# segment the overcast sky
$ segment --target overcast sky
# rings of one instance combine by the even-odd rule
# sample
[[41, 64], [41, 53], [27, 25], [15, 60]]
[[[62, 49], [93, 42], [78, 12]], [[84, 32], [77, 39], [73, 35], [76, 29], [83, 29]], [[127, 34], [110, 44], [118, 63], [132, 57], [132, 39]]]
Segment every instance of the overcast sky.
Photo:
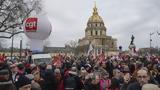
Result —
[[[135, 37], [135, 45], [139, 48], [145, 47], [149, 47], [149, 33], [154, 31], [155, 33], [158, 29], [160, 33], [160, 0], [96, 0], [96, 2], [98, 10], [99, 15], [101, 16], [104, 22], [107, 29], [107, 35], [114, 37], [112, 38], [117, 38], [117, 42], [118, 46], [121, 45], [125, 49], [127, 49], [131, 39], [130, 40], [132, 33]], [[95, 0], [43, 0], [43, 9], [44, 11], [47, 15], [52, 24], [52, 32], [48, 40], [50, 41], [50, 42], [49, 46], [60, 47], [60, 46], [64, 46], [64, 44], [71, 40], [77, 40], [83, 37], [84, 38], [86, 25], [89, 18], [92, 14]], [[152, 46], [159, 46], [160, 48], [160, 35], [159, 38], [156, 32], [155, 34], [151, 36], [153, 37], [153, 42]]]

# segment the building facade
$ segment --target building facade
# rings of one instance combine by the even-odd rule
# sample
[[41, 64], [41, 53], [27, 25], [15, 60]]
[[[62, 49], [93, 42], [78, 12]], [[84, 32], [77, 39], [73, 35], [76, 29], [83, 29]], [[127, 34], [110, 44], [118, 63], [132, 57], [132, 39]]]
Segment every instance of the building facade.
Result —
[[106, 51], [117, 51], [117, 39], [113, 38], [111, 37], [113, 36], [109, 36], [105, 33], [107, 32], [107, 28], [106, 28], [102, 18], [101, 17], [100, 15], [99, 17], [98, 11], [96, 5], [95, 5], [93, 9], [93, 13], [92, 15], [89, 19], [87, 23], [87, 25], [85, 31], [85, 37], [81, 39], [79, 39], [78, 44], [79, 42], [79, 46], [83, 46], [91, 44], [93, 45], [94, 49], [98, 50], [102, 49]]

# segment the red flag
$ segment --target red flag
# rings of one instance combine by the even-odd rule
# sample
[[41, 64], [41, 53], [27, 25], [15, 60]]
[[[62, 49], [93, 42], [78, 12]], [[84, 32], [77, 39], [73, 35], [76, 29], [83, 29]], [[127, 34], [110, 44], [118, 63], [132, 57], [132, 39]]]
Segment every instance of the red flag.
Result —
[[6, 59], [6, 58], [5, 54], [1, 54], [3, 55], [0, 55], [0, 62], [4, 62]]
[[99, 61], [101, 62], [105, 60], [105, 55], [103, 51], [102, 51], [100, 55], [99, 56]]
[[53, 65], [59, 67], [63, 66], [62, 65], [61, 60], [62, 62], [62, 58], [59, 54], [58, 56], [54, 56]]

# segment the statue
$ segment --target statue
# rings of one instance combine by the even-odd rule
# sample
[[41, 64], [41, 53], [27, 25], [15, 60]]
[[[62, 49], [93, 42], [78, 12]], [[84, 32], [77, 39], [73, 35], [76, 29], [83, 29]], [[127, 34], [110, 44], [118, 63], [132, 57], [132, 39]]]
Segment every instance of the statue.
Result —
[[135, 38], [132, 34], [131, 41], [129, 47], [130, 51], [131, 50], [134, 48], [136, 48], [135, 43], [134, 45], [134, 40]]
[[130, 44], [128, 48], [129, 48], [129, 53], [132, 57], [133, 56], [137, 55], [136, 50], [136, 44], [135, 46], [134, 41], [135, 37], [132, 35]]
[[135, 38], [132, 34], [130, 46], [131, 44], [132, 46]]

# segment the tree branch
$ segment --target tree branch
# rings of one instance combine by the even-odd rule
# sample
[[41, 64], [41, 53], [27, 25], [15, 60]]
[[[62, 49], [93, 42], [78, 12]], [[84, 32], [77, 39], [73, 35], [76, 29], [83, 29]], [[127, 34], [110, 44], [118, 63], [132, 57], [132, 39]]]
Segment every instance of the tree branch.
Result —
[[16, 24], [18, 23], [11, 25], [10, 26], [5, 28], [6, 29], [0, 30], [0, 32], [4, 32], [11, 28], [13, 28], [13, 29], [21, 25], [22, 25], [22, 23]]
[[11, 14], [11, 11], [4, 20], [3, 20], [1, 25], [0, 27], [1, 29], [6, 21], [7, 21]]
[[[27, 17], [31, 14], [31, 12], [35, 10], [36, 12], [37, 6], [41, 5], [40, 4], [39, 2], [42, 0], [33, 1], [35, 0], [27, 2], [25, 4], [24, 0], [0, 0], [0, 15], [1, 19], [0, 24], [0, 33], [4, 33], [4, 37], [2, 34], [0, 37], [1, 38], [8, 38], [8, 39], [15, 35], [24, 32], [22, 31], [21, 31], [18, 29], [17, 28], [23, 25], [23, 23]], [[17, 29], [16, 31], [16, 33], [12, 33], [13, 30], [12, 29]], [[28, 4], [33, 4], [30, 6], [28, 6]], [[39, 11], [40, 13], [40, 10]]]
[[4, 38], [9, 39], [15, 35], [20, 33], [24, 33], [24, 31], [20, 31], [15, 33], [5, 32], [11, 34], [10, 36], [0, 36], [0, 38]]
[[1, 0], [0, 3], [1, 8], [5, 0]]
[[22, 24], [25, 20], [34, 9], [32, 9], [27, 13], [26, 14], [23, 19], [22, 22]]

